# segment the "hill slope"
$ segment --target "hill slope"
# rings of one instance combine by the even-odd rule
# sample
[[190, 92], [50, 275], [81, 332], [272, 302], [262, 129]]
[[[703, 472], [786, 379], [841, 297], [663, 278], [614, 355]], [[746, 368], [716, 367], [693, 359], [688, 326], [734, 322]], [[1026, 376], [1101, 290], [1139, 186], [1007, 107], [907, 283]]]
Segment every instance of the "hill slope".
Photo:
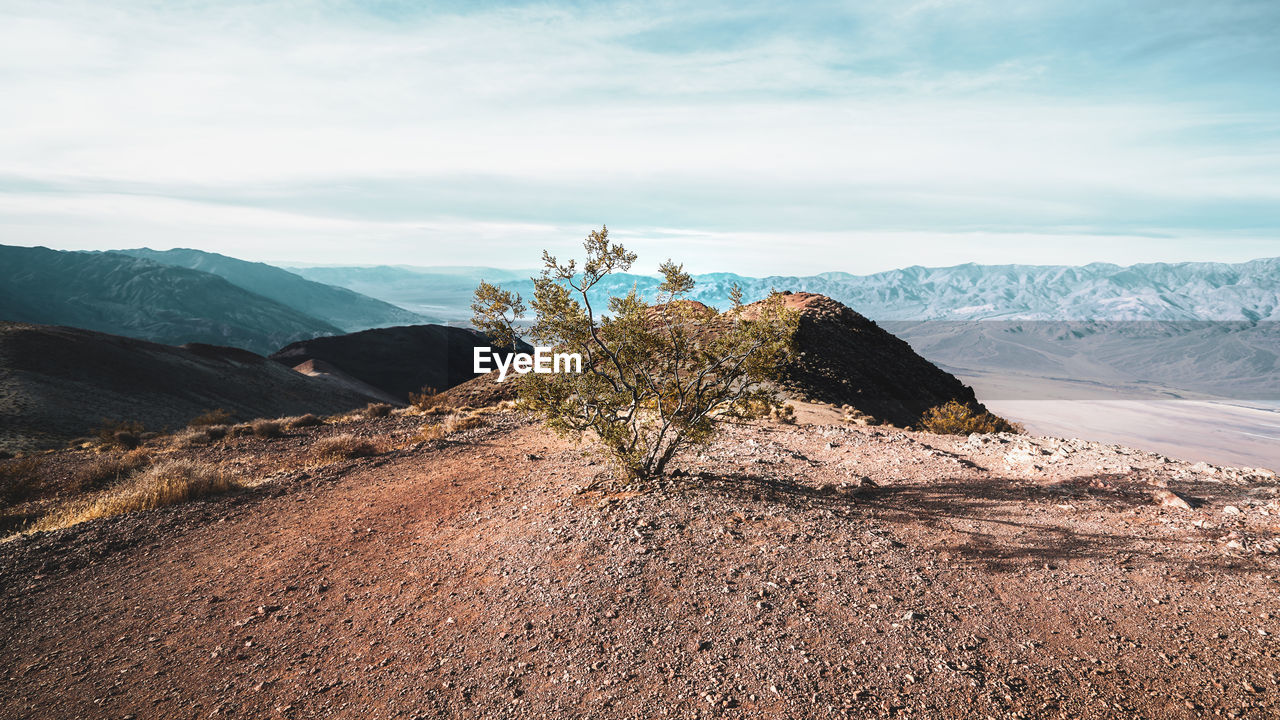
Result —
[[341, 333], [337, 327], [234, 285], [213, 274], [165, 265], [119, 253], [62, 252], [50, 249], [0, 246], [0, 320], [70, 326], [171, 344], [194, 342], [234, 346], [265, 353], [298, 339]]
[[[1276, 717], [1277, 672], [1275, 476], [1178, 462], [1127, 448], [1044, 438], [952, 437], [844, 426], [743, 425], [677, 464], [686, 474], [658, 492], [580, 491], [599, 477], [601, 467], [545, 429], [490, 416], [491, 425], [425, 445], [411, 441], [424, 419], [405, 416], [299, 430], [279, 439], [234, 438], [216, 448], [184, 451], [197, 460], [234, 463], [243, 478], [266, 483], [236, 495], [0, 543], [0, 674], [0, 715], [7, 717], [214, 717], [771, 718], [1128, 718]], [[384, 441], [380, 457], [316, 464], [308, 451], [333, 432]], [[1152, 496], [1164, 486], [1190, 499], [1194, 510], [1161, 507]]]
[[318, 338], [296, 342], [272, 354], [270, 359], [292, 368], [308, 363], [313, 370], [317, 363], [330, 372], [335, 369], [345, 376], [378, 389], [401, 402], [407, 402], [409, 394], [427, 387], [443, 390], [475, 378], [473, 349], [478, 346], [491, 347], [484, 335], [474, 330], [436, 325], [411, 326], [373, 329], [344, 335]]
[[364, 405], [370, 398], [329, 382], [303, 376], [253, 353], [232, 348], [203, 345], [176, 347], [79, 329], [0, 322], [0, 448], [11, 450], [51, 446], [88, 433], [106, 419], [140, 421], [150, 429], [181, 426], [204, 410], [223, 408], [245, 419], [307, 413], [336, 413]]
[[173, 249], [165, 252], [142, 248], [117, 251], [125, 254], [150, 260], [166, 265], [202, 271], [222, 277], [234, 285], [324, 321], [349, 333], [370, 328], [421, 323], [429, 319], [408, 310], [358, 293], [348, 289], [309, 280], [291, 272], [268, 264], [245, 261], [223, 255], [191, 249]]

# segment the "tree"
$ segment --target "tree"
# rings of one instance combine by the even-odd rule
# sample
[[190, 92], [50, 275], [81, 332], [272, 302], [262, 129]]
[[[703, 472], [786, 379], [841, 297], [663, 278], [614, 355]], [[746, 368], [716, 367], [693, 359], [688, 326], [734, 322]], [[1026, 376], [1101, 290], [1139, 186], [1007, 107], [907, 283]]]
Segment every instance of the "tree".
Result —
[[586, 259], [579, 268], [573, 259], [564, 264], [544, 250], [542, 275], [534, 279], [534, 296], [527, 309], [521, 296], [482, 281], [475, 294], [473, 323], [502, 344], [516, 339], [525, 312], [531, 308], [535, 319], [527, 331], [537, 344], [556, 347], [556, 351], [582, 354], [582, 373], [524, 375], [519, 380], [519, 406], [545, 419], [551, 429], [576, 438], [594, 437], [628, 479], [644, 480], [659, 476], [682, 448], [708, 442], [720, 424], [762, 417], [778, 404], [769, 384], [790, 352], [798, 319], [777, 294], [749, 308], [742, 304], [742, 291], [733, 287], [731, 309], [723, 313], [686, 298], [696, 283], [683, 267], [669, 260], [659, 267], [663, 279], [654, 305], [645, 301], [634, 288], [624, 296], [607, 298], [607, 314], [598, 308], [597, 285], [608, 275], [629, 270], [637, 256], [609, 240], [607, 226], [585, 238]]

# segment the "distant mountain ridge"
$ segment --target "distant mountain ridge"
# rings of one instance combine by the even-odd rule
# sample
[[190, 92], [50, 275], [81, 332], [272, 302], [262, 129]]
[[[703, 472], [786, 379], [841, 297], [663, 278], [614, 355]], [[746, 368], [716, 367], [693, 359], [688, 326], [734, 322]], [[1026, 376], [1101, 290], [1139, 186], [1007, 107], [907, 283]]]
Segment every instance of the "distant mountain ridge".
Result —
[[115, 251], [167, 265], [197, 270], [220, 276], [237, 286], [334, 325], [348, 333], [371, 328], [424, 323], [430, 319], [398, 306], [360, 294], [347, 288], [309, 280], [287, 270], [263, 263], [245, 261], [219, 254], [192, 249], [174, 249], [163, 251], [142, 248]]
[[65, 252], [43, 248], [0, 246], [0, 320], [67, 326], [175, 345], [194, 342], [234, 346], [266, 354], [298, 339], [342, 333], [339, 327], [239, 287], [214, 274], [166, 265], [120, 253]]
[[[718, 308], [726, 307], [734, 283], [742, 288], [746, 302], [761, 299], [773, 289], [823, 294], [876, 321], [989, 320], [1100, 321], [1280, 321], [1280, 258], [1265, 258], [1237, 264], [1199, 262], [1138, 264], [1130, 266], [1096, 263], [1082, 266], [969, 264], [933, 268], [916, 266], [866, 275], [832, 272], [808, 276], [751, 277], [725, 272], [694, 275], [697, 284], [690, 298]], [[509, 270], [486, 268], [416, 268], [400, 266], [372, 268], [297, 268], [306, 277], [347, 287], [404, 306], [432, 305], [442, 309], [449, 321], [469, 320], [470, 289], [482, 278], [528, 295], [533, 283]], [[597, 288], [600, 295], [624, 293], [634, 286], [647, 297], [655, 294], [660, 278], [637, 274], [620, 274], [607, 277]]]
[[71, 252], [40, 248], [0, 246], [0, 320], [71, 326], [169, 344], [195, 342], [234, 346], [266, 355], [294, 341], [372, 328], [424, 323], [427, 319], [417, 313], [343, 288], [312, 281], [273, 266], [190, 249]]

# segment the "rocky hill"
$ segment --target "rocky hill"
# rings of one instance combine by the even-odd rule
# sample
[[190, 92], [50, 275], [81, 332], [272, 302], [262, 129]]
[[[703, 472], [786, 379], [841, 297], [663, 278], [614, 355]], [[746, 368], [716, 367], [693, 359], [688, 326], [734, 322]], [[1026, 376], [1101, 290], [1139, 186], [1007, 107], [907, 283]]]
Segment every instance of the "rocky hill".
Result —
[[[794, 358], [782, 368], [782, 386], [793, 397], [849, 408], [867, 421], [905, 427], [914, 425], [927, 410], [953, 400], [981, 409], [972, 389], [916, 353], [911, 346], [851, 309], [827, 297], [814, 293], [784, 293], [785, 304], [799, 315]], [[515, 382], [497, 383], [494, 372], [453, 387], [447, 396], [462, 404], [482, 406], [514, 397], [516, 386]], [[749, 316], [754, 306], [744, 309]]]
[[50, 249], [0, 246], [0, 320], [68, 326], [171, 344], [195, 342], [235, 346], [265, 354], [298, 339], [341, 333], [339, 327], [237, 286], [216, 275], [191, 269], [175, 267], [119, 253], [62, 252]]
[[306, 413], [334, 413], [362, 406], [373, 399], [347, 387], [301, 375], [256, 354], [233, 348], [197, 344], [177, 347], [71, 328], [0, 322], [0, 451], [54, 446], [87, 434], [108, 420], [141, 422], [150, 430], [182, 426], [204, 411], [221, 407], [243, 420]]
[[927, 410], [954, 400], [973, 406], [979, 405], [972, 389], [919, 355], [906, 343], [846, 306], [822, 295], [789, 292], [784, 294], [785, 304], [799, 313], [795, 358], [783, 371], [785, 385], [802, 397], [836, 405], [848, 405], [862, 415], [902, 427], [914, 425]]

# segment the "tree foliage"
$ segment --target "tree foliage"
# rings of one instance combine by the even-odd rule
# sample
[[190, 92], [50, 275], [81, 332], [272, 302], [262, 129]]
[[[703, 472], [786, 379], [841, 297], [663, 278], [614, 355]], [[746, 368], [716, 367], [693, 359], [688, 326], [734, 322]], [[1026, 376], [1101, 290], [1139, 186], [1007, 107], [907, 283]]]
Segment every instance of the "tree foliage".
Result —
[[652, 305], [633, 289], [625, 296], [608, 298], [607, 308], [596, 307], [593, 289], [606, 275], [629, 270], [637, 256], [609, 239], [606, 226], [585, 239], [586, 258], [579, 266], [574, 259], [563, 263], [544, 250], [542, 275], [534, 279], [534, 295], [527, 308], [522, 297], [485, 282], [476, 289], [473, 322], [502, 345], [517, 339], [526, 309], [535, 315], [527, 332], [535, 343], [583, 355], [582, 374], [531, 374], [520, 377], [520, 406], [544, 418], [552, 430], [578, 438], [593, 437], [629, 478], [642, 479], [658, 476], [682, 448], [708, 442], [722, 423], [766, 416], [778, 401], [768, 384], [791, 351], [797, 319], [777, 294], [749, 308], [743, 306], [741, 292], [734, 287], [732, 308], [723, 314], [686, 298], [696, 283], [683, 267], [669, 260], [659, 267], [664, 280]]

